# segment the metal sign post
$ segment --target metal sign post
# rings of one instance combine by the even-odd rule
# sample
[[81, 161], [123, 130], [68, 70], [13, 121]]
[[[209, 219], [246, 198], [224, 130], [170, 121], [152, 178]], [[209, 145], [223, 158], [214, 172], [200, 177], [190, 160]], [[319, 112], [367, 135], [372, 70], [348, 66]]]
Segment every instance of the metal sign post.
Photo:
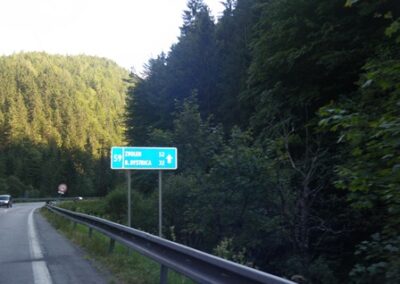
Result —
[[160, 169], [159, 174], [159, 207], [159, 237], [162, 237], [162, 172]]
[[131, 172], [129, 169], [127, 172], [128, 194], [128, 196], [127, 201], [128, 199], [128, 227], [131, 227]]

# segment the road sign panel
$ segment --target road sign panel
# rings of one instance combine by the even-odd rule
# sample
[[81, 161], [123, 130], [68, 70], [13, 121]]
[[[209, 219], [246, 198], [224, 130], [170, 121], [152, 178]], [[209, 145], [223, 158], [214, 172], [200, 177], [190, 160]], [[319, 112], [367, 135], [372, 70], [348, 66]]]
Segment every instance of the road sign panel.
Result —
[[65, 194], [67, 190], [67, 185], [65, 184], [60, 184], [58, 187], [58, 193], [61, 194]]
[[177, 148], [173, 147], [111, 147], [111, 169], [122, 169], [129, 170], [133, 169], [138, 170], [173, 170], [177, 169]]

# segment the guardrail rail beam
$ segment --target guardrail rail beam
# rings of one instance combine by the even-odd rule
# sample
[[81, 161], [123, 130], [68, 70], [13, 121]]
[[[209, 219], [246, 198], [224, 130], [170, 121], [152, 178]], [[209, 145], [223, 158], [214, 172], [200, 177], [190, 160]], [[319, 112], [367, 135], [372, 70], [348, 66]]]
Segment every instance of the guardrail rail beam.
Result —
[[242, 265], [208, 254], [200, 251], [129, 227], [100, 218], [64, 209], [48, 204], [46, 207], [51, 211], [75, 222], [89, 226], [89, 236], [92, 229], [97, 230], [110, 238], [110, 249], [114, 247], [114, 242], [117, 241], [145, 256], [150, 258], [161, 264], [160, 273], [160, 283], [166, 283], [168, 269], [172, 269], [199, 283], [227, 283], [231, 284], [240, 283], [294, 284], [294, 282]]

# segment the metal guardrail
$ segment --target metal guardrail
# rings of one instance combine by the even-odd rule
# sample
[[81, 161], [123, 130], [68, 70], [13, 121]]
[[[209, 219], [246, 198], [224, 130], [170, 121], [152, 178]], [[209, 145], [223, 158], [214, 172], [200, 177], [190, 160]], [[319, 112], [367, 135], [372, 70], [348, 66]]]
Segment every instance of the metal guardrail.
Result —
[[51, 205], [46, 205], [49, 210], [75, 222], [86, 225], [90, 228], [89, 233], [91, 236], [91, 230], [94, 229], [110, 237], [110, 251], [112, 251], [115, 241], [117, 241], [138, 252], [143, 255], [148, 257], [161, 264], [161, 268], [160, 283], [167, 283], [167, 269], [170, 268], [186, 276], [199, 283], [230, 283], [228, 284], [243, 283], [294, 284], [294, 282], [242, 265], [199, 251], [194, 249], [126, 226], [96, 217], [64, 209]]
[[23, 197], [13, 198], [13, 202], [40, 202], [59, 201], [68, 201], [81, 200], [83, 199], [88, 200], [92, 200], [100, 198], [98, 197], [83, 197], [76, 196], [78, 197], [39, 197], [35, 198]]

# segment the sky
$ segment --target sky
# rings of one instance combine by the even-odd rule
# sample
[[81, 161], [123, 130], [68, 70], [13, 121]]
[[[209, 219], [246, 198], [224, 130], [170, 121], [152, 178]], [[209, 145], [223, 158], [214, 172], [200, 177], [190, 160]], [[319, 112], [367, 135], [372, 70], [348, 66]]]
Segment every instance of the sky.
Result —
[[[42, 51], [52, 54], [74, 55], [79, 54], [94, 55], [111, 59], [121, 66], [127, 69], [133, 69], [140, 74], [143, 70], [143, 66], [150, 58], [154, 58], [163, 51], [168, 52], [171, 45], [176, 42], [180, 32], [179, 28], [182, 24], [182, 14], [186, 7], [186, 0], [0, 0], [0, 55], [8, 55], [19, 52]], [[222, 0], [204, 0], [211, 10], [216, 20], [223, 10]]]

